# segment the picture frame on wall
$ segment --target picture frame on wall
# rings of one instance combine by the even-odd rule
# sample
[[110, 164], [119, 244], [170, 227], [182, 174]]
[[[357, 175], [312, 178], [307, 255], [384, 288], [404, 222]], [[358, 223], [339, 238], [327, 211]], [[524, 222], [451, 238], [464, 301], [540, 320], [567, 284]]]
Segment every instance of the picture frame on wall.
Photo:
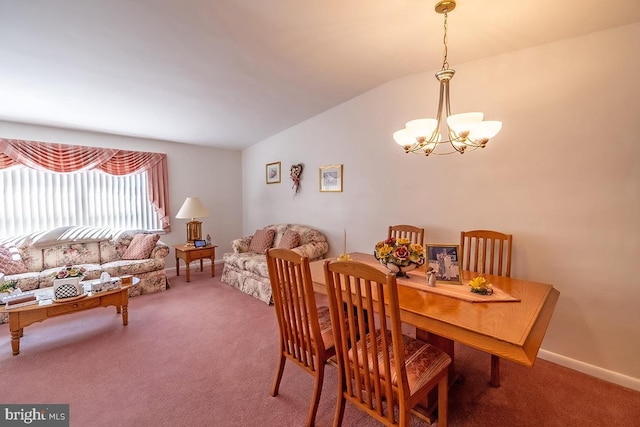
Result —
[[336, 165], [321, 166], [319, 169], [319, 192], [343, 192], [343, 164], [334, 164]]
[[451, 244], [426, 244], [427, 265], [427, 269], [432, 268], [436, 273], [436, 282], [448, 284], [462, 284], [460, 262], [459, 253], [460, 255], [459, 245]]
[[266, 184], [273, 184], [281, 182], [281, 162], [274, 162], [266, 164]]

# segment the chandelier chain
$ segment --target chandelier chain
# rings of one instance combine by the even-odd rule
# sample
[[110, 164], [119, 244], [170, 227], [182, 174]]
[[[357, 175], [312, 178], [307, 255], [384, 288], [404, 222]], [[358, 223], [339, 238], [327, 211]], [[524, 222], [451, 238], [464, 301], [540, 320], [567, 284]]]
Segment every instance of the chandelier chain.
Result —
[[447, 19], [448, 15], [446, 11], [444, 14], [444, 31], [443, 42], [444, 46], [443, 55], [443, 61], [442, 70], [448, 69], [449, 65], [447, 59], [448, 54], [447, 39], [447, 32], [448, 26]]

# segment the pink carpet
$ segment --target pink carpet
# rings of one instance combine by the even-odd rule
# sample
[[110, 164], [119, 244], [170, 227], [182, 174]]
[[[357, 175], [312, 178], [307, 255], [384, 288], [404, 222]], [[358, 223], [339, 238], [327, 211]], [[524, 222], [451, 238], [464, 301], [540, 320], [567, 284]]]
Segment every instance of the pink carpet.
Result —
[[[101, 308], [53, 319], [27, 327], [21, 342], [21, 354], [12, 357], [8, 324], [0, 325], [0, 362], [2, 378], [2, 403], [70, 403], [71, 426], [83, 427], [118, 426], [304, 426], [312, 388], [312, 377], [287, 363], [278, 398], [269, 396], [277, 360], [277, 324], [273, 308], [219, 281], [219, 272], [213, 280], [205, 267], [205, 272], [193, 272], [191, 284], [169, 272], [171, 289], [165, 292], [132, 298], [129, 307], [129, 325], [124, 328], [114, 308]], [[502, 360], [502, 385], [498, 388], [489, 387], [489, 355], [458, 345], [456, 365], [465, 380], [450, 391], [450, 426], [637, 426], [640, 419], [640, 393], [602, 381], [539, 359], [531, 369]], [[316, 422], [318, 426], [332, 426], [335, 403], [335, 368], [329, 366], [327, 372]], [[376, 426], [380, 424], [347, 404], [344, 426]], [[413, 425], [425, 425], [418, 420], [413, 420]]]

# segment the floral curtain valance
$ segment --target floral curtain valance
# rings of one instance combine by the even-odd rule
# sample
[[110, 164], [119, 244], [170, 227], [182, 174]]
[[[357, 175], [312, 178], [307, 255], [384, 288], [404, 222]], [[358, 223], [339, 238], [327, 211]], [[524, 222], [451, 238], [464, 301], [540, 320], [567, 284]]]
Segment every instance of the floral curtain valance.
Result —
[[170, 231], [170, 218], [168, 210], [169, 203], [168, 194], [168, 174], [166, 154], [70, 145], [62, 144], [0, 138], [0, 169], [6, 168], [17, 165], [24, 165], [31, 168], [64, 173], [97, 169], [112, 175], [123, 175], [146, 172], [149, 189], [149, 197], [161, 220], [165, 231]]

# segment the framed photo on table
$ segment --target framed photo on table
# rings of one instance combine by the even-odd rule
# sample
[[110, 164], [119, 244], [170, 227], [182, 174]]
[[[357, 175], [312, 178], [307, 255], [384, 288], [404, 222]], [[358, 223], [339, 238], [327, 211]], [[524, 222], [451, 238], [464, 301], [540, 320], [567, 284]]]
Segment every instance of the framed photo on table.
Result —
[[343, 184], [343, 164], [337, 164], [335, 165], [321, 166], [319, 169], [319, 192], [342, 192]]
[[275, 162], [273, 163], [266, 164], [266, 183], [268, 184], [281, 183], [281, 162]]
[[427, 269], [432, 268], [436, 273], [436, 283], [458, 284], [462, 284], [461, 278], [459, 254], [459, 245], [437, 244], [426, 244], [427, 258]]

